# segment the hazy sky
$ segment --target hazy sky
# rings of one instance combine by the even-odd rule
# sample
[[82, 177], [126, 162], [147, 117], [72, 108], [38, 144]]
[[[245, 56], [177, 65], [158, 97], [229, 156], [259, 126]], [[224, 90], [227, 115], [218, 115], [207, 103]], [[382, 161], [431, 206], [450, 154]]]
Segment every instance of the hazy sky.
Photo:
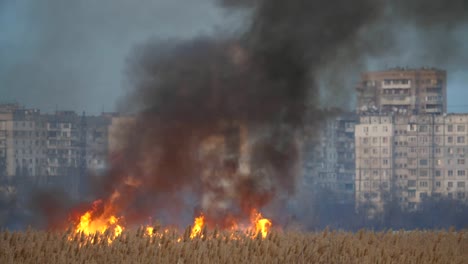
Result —
[[[214, 5], [212, 0], [86, 0], [74, 1], [52, 0], [0, 0], [0, 102], [16, 101], [28, 107], [37, 107], [49, 113], [57, 108], [96, 113], [114, 110], [116, 102], [125, 90], [125, 71], [126, 61], [133, 48], [151, 38], [189, 37], [230, 28], [236, 21], [235, 17]], [[449, 112], [468, 112], [468, 62], [458, 63], [454, 65], [425, 65], [446, 67], [449, 72], [448, 104]], [[378, 68], [384, 66], [424, 66], [414, 64], [414, 58], [418, 57], [417, 45], [431, 43], [421, 43], [411, 38], [412, 34], [408, 32], [400, 41], [413, 47], [405, 54], [384, 60], [374, 60], [370, 64]], [[454, 32], [462, 53], [460, 61], [468, 60], [468, 36], [465, 26]], [[432, 60], [422, 58], [421, 63]]]
[[16, 101], [29, 107], [38, 107], [45, 111], [52, 111], [56, 108], [92, 112], [108, 111], [113, 109], [117, 98], [122, 94], [125, 75], [125, 62], [134, 46], [151, 38], [188, 37], [200, 34], [208, 34], [225, 22], [224, 13], [213, 5], [210, 0], [196, 0], [196, 4], [186, 5], [193, 1], [179, 0], [86, 0], [74, 1], [52, 0], [0, 0], [0, 101]]

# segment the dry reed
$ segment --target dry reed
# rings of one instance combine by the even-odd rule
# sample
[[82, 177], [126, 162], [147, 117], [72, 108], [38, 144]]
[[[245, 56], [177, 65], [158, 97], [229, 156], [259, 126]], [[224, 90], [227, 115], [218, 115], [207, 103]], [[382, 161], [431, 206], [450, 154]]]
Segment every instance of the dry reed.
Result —
[[23, 232], [0, 232], [0, 263], [153, 263], [461, 263], [468, 263], [468, 231], [412, 231], [382, 232], [376, 233], [363, 230], [355, 233], [325, 230], [317, 233], [279, 232], [272, 231], [264, 240], [260, 237], [252, 238], [244, 234], [234, 234], [216, 230], [210, 231], [204, 230], [204, 236], [192, 239], [188, 237], [190, 232], [167, 231], [150, 236], [142, 228], [125, 232], [110, 243], [107, 241], [111, 234], [101, 234], [89, 237], [82, 234], [70, 234], [66, 232], [52, 232], [28, 230]]

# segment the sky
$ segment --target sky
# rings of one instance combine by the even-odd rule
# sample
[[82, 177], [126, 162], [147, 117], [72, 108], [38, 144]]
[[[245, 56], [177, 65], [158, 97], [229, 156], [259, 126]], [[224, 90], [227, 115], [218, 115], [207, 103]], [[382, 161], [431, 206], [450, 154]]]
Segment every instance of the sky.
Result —
[[[64, 1], [60, 0], [0, 0], [0, 102], [17, 102], [27, 107], [40, 108], [44, 113], [56, 110], [71, 110], [96, 114], [102, 111], [114, 111], [118, 100], [131, 88], [126, 80], [127, 61], [133, 50], [150, 39], [188, 38], [203, 34], [236, 29], [241, 22], [237, 16], [227, 12], [214, 4], [212, 0], [99, 0]], [[468, 112], [468, 46], [468, 28], [465, 24], [453, 32], [454, 38], [447, 41], [459, 41], [458, 46], [462, 53], [457, 63], [441, 63], [437, 65], [424, 53], [418, 54], [418, 45], [430, 45], [430, 38], [425, 37], [423, 43], [413, 36], [418, 35], [409, 29], [401, 34], [399, 41], [400, 45], [409, 45], [407, 51], [395, 56], [369, 60], [369, 69], [379, 69], [396, 66], [435, 66], [448, 69], [448, 112]]]

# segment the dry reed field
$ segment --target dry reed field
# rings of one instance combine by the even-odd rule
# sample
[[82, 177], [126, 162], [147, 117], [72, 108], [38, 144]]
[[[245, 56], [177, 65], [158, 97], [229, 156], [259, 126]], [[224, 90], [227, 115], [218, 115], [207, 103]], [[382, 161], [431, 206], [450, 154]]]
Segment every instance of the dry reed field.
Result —
[[264, 239], [259, 235], [253, 239], [251, 235], [213, 230], [209, 232], [205, 230], [197, 238], [190, 238], [189, 228], [182, 234], [167, 230], [150, 234], [143, 228], [125, 232], [115, 238], [110, 234], [87, 236], [83, 234], [72, 234], [65, 232], [52, 232], [28, 230], [23, 232], [12, 232], [4, 231], [0, 233], [0, 263], [166, 263], [461, 263], [468, 263], [468, 231], [440, 231], [382, 232], [360, 231], [356, 233], [333, 231], [326, 231], [311, 233], [287, 232], [272, 232]]

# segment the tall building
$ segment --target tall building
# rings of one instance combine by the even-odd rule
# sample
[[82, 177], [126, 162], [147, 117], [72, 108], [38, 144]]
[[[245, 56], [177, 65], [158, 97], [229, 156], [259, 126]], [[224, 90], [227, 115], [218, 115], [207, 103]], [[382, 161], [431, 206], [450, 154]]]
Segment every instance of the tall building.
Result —
[[468, 189], [468, 168], [467, 164], [468, 144], [468, 114], [427, 115], [385, 115], [361, 116], [360, 123], [356, 128], [356, 200], [358, 204], [372, 203], [377, 210], [383, 208], [386, 196], [393, 195], [403, 207], [410, 209], [416, 209], [423, 199], [429, 197], [438, 198], [443, 197], [467, 201]]
[[364, 113], [368, 112], [377, 113], [385, 113], [392, 112], [404, 114], [438, 114], [445, 113], [447, 109], [446, 76], [446, 71], [432, 68], [411, 69], [401, 68], [396, 68], [383, 71], [364, 72], [361, 76], [361, 80], [357, 87], [358, 97], [358, 105], [357, 109], [358, 113]]
[[383, 210], [384, 201], [388, 200], [392, 186], [393, 172], [393, 134], [394, 126], [392, 116], [361, 116], [359, 124], [355, 126], [355, 150], [356, 156], [355, 161], [356, 167], [355, 186], [355, 200], [358, 207], [365, 205], [371, 205], [375, 207], [369, 210], [371, 214], [376, 213]]
[[108, 153], [108, 131], [112, 116], [105, 114], [98, 116], [81, 116], [72, 111], [57, 111], [51, 114], [42, 114], [36, 109], [27, 109], [15, 104], [2, 104], [0, 108], [0, 180], [4, 182], [15, 183], [22, 186], [48, 186], [63, 187], [74, 199], [80, 196], [82, 181], [89, 173], [102, 172], [106, 165]]
[[6, 151], [6, 166], [7, 174], [10, 179], [15, 176], [20, 176], [30, 178], [36, 177], [44, 174], [46, 163], [46, 143], [45, 141], [46, 137], [45, 124], [40, 118], [40, 112], [36, 109], [21, 109], [13, 110], [12, 120], [5, 121], [7, 130]]
[[[313, 191], [318, 189], [327, 190], [333, 193], [333, 197], [340, 203], [348, 203], [354, 201], [355, 167], [355, 150], [354, 129], [358, 119], [357, 115], [353, 113], [345, 113], [335, 117], [324, 121], [318, 132], [318, 136], [309, 140], [305, 140], [304, 145], [303, 187]], [[318, 130], [315, 127], [311, 129]]]

